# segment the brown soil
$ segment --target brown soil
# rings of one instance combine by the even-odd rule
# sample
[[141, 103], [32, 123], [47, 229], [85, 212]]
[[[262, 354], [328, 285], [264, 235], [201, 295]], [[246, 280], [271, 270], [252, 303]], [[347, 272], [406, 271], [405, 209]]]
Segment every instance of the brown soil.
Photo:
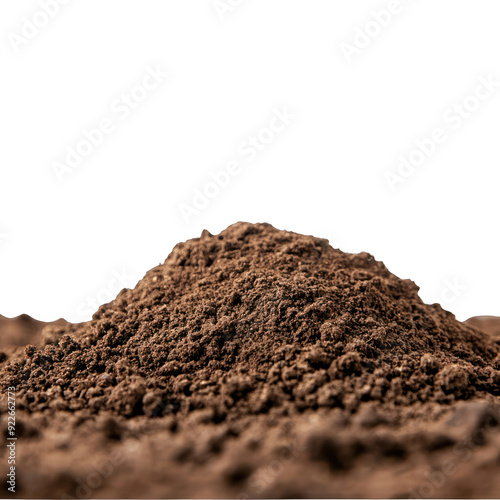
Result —
[[176, 246], [164, 264], [150, 270], [134, 290], [123, 290], [115, 301], [100, 308], [89, 324], [47, 327], [37, 347], [27, 346], [23, 356], [15, 355], [4, 361], [0, 379], [3, 390], [14, 385], [17, 393], [18, 471], [18, 496], [53, 497], [369, 497], [373, 496], [494, 497], [500, 495], [500, 435], [498, 431], [500, 395], [500, 348], [495, 337], [459, 321], [438, 305], [425, 305], [418, 296], [418, 287], [410, 280], [400, 280], [368, 254], [347, 254], [328, 246], [328, 241], [274, 229], [271, 225], [238, 223], [214, 237], [205, 230], [201, 237]]
[[61, 332], [70, 324], [62, 319], [49, 323], [36, 320], [24, 314], [12, 319], [0, 315], [0, 362], [5, 361], [8, 357], [12, 358], [23, 353], [25, 347], [29, 344], [40, 347], [42, 347]]
[[489, 334], [494, 339], [497, 344], [500, 344], [500, 318], [492, 316], [479, 316], [477, 317], [473, 317], [466, 321], [466, 323], [480, 330]]
[[[36, 320], [24, 314], [12, 319], [4, 317], [0, 315], [0, 349], [7, 347], [20, 346], [24, 347], [29, 344], [42, 346], [42, 331], [47, 327], [64, 327], [68, 325], [66, 321], [62, 319], [49, 323]], [[49, 332], [47, 328], [46, 333]]]

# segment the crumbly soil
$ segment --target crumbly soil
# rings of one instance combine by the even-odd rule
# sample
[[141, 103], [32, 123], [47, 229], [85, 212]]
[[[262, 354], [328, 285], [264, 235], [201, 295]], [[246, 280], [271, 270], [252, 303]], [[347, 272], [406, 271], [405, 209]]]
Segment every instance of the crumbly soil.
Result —
[[[326, 240], [275, 229], [268, 224], [237, 223], [215, 237], [205, 230], [201, 237], [177, 245], [164, 263], [148, 272], [134, 290], [123, 290], [115, 301], [100, 308], [89, 323], [48, 325], [21, 351], [2, 345], [0, 380], [4, 394], [8, 387], [16, 386], [17, 496], [50, 498], [181, 497], [498, 497], [500, 493], [500, 353], [498, 319], [472, 319], [463, 324], [437, 304], [425, 305], [418, 296], [418, 288], [412, 281], [398, 279], [368, 253], [347, 254], [331, 247]], [[6, 395], [1, 401], [2, 425], [6, 430]], [[7, 473], [6, 454], [0, 464], [2, 475]]]

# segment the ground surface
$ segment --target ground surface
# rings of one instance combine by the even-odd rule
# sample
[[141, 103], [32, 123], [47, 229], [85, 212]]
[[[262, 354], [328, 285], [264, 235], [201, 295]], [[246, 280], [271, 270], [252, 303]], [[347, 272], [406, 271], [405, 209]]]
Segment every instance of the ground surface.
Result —
[[[169, 418], [155, 421], [144, 418], [134, 423], [111, 416], [93, 419], [85, 412], [50, 422], [43, 434], [38, 433], [37, 420], [25, 415], [18, 416], [18, 497], [66, 498], [115, 497], [306, 497], [461, 497], [500, 497], [500, 429], [493, 425], [500, 413], [486, 402], [464, 402], [451, 408], [430, 410], [426, 408], [407, 426], [397, 426], [397, 411], [369, 411], [354, 417], [339, 411], [307, 414], [281, 423], [279, 415], [260, 423], [258, 418], [250, 419], [244, 430], [225, 425], [219, 428], [198, 422], [175, 422]], [[21, 319], [2, 319], [0, 335], [7, 331], [16, 331], [20, 339], [30, 338], [30, 343], [41, 344], [41, 329], [33, 333], [32, 322]], [[475, 317], [468, 322], [495, 336], [500, 326], [500, 318], [488, 317], [487, 321]], [[2, 474], [5, 470], [6, 454], [2, 452]]]

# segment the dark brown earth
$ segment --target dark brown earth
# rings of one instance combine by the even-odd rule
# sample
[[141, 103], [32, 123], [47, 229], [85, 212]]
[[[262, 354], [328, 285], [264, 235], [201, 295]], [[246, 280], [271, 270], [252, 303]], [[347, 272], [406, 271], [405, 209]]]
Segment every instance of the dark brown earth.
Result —
[[[123, 290], [114, 302], [101, 307], [89, 324], [47, 326], [22, 354], [4, 351], [0, 380], [3, 389], [17, 387], [18, 496], [31, 497], [409, 497], [498, 497], [500, 493], [500, 434], [499, 429], [500, 377], [500, 347], [494, 332], [495, 320], [471, 319], [466, 325], [437, 305], [424, 305], [413, 282], [397, 278], [369, 254], [346, 254], [329, 246], [328, 241], [278, 230], [269, 225], [238, 223], [214, 237], [205, 230], [201, 237], [176, 246], [164, 264], [148, 272], [134, 290]], [[0, 471], [6, 473], [6, 459], [2, 459]], [[6, 404], [2, 399], [4, 429]]]

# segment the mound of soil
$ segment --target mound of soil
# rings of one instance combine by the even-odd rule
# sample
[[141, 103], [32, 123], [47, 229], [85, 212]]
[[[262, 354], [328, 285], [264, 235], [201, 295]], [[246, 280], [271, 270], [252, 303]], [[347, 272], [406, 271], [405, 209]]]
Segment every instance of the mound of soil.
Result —
[[466, 323], [480, 330], [489, 334], [494, 339], [497, 344], [500, 344], [500, 318], [493, 316], [477, 316], [467, 320]]
[[[27, 346], [24, 356], [5, 361], [0, 376], [1, 388], [16, 387], [18, 412], [30, 465], [19, 486], [26, 496], [160, 496], [425, 496], [426, 478], [404, 473], [388, 484], [383, 478], [400, 470], [421, 470], [429, 455], [446, 457], [466, 436], [488, 428], [487, 436], [473, 448], [484, 452], [499, 437], [496, 431], [500, 390], [500, 347], [492, 337], [460, 321], [437, 305], [424, 305], [412, 280], [400, 280], [367, 253], [347, 254], [331, 247], [326, 240], [275, 229], [268, 224], [237, 223], [215, 237], [205, 230], [201, 237], [177, 245], [164, 263], [148, 272], [134, 290], [123, 290], [114, 302], [101, 307], [90, 322], [52, 331], [43, 347]], [[432, 491], [432, 496], [453, 496], [478, 460], [487, 461], [491, 469], [500, 466], [500, 454], [491, 459], [476, 453], [467, 470]], [[89, 485], [88, 477], [97, 462], [113, 471], [106, 477], [100, 468], [98, 486]], [[480, 495], [486, 496], [500, 484], [496, 479], [481, 483]]]
[[[36, 320], [25, 314], [23, 314], [15, 318], [10, 319], [0, 315], [0, 349], [20, 346], [24, 347], [29, 344], [40, 346], [44, 346], [44, 341], [47, 337], [48, 333], [51, 328], [65, 327], [69, 324], [63, 319], [48, 323]], [[46, 327], [51, 327], [45, 331], [46, 336], [42, 338], [42, 332]]]

